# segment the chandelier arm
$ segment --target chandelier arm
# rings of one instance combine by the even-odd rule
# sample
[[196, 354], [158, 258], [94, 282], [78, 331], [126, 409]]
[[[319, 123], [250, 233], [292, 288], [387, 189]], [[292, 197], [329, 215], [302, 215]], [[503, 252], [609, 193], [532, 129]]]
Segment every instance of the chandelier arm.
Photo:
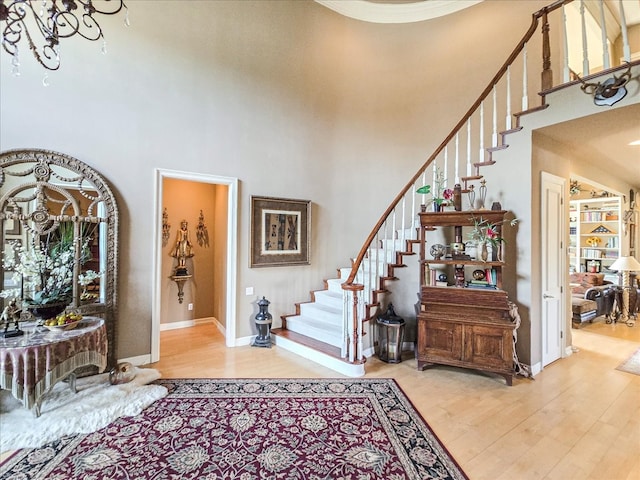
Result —
[[[57, 48], [61, 40], [77, 35], [87, 40], [96, 41], [104, 38], [102, 29], [94, 14], [109, 15], [114, 15], [128, 8], [123, 0], [105, 0], [100, 4], [105, 6], [101, 9], [96, 8], [92, 0], [5, 0], [0, 2], [0, 22], [7, 22], [2, 29], [2, 43], [4, 50], [14, 58], [14, 66], [18, 66], [19, 45], [24, 37], [38, 63], [49, 70], [57, 70], [61, 64]], [[39, 48], [34, 40], [35, 31], [34, 24], [43, 39], [43, 46]], [[42, 3], [39, 15], [34, 8], [35, 3]], [[128, 17], [124, 21], [128, 26]], [[32, 32], [27, 26], [31, 24]]]

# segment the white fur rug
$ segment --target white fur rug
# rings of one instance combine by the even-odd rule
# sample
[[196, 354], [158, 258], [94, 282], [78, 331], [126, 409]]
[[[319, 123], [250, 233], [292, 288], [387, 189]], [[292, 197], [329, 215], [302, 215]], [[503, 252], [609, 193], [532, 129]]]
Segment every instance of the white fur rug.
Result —
[[136, 368], [136, 377], [131, 382], [120, 385], [110, 385], [108, 373], [78, 379], [76, 383], [78, 393], [73, 395], [67, 382], [60, 382], [46, 395], [42, 404], [40, 417], [36, 418], [32, 412], [26, 409], [7, 391], [0, 391], [0, 452], [24, 448], [36, 448], [65, 436], [82, 433], [89, 433], [99, 430], [121, 416], [134, 416], [155, 401], [167, 395], [167, 388], [157, 385], [146, 385], [162, 376], [157, 370]]

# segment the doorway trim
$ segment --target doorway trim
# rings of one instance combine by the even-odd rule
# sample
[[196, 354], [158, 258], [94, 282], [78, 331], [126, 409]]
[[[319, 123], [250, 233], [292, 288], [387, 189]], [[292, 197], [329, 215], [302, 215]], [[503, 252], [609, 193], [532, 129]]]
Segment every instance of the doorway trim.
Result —
[[156, 168], [155, 173], [153, 223], [154, 227], [153, 260], [152, 318], [151, 339], [151, 362], [157, 362], [160, 358], [160, 324], [161, 302], [161, 267], [162, 263], [161, 254], [162, 247], [161, 243], [163, 187], [163, 179], [174, 179], [221, 185], [228, 186], [227, 229], [226, 262], [227, 266], [226, 277], [227, 288], [225, 302], [226, 317], [224, 322], [225, 330], [225, 342], [227, 347], [232, 347], [236, 345], [236, 306], [237, 290], [236, 286], [237, 274], [237, 228], [238, 182], [237, 178]]

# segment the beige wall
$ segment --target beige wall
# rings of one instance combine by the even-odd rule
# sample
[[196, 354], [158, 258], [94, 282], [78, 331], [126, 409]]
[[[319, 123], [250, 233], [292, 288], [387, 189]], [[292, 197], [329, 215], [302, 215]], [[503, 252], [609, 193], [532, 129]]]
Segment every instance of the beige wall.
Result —
[[[343, 17], [311, 1], [162, 1], [129, 1], [131, 28], [123, 27], [123, 16], [103, 19], [109, 54], [100, 55], [100, 45], [76, 40], [63, 44], [61, 70], [49, 75], [50, 87], [42, 87], [43, 70], [23, 51], [20, 77], [11, 76], [8, 56], [0, 54], [0, 149], [39, 147], [65, 152], [99, 170], [113, 186], [121, 211], [120, 292], [118, 359], [150, 353], [155, 168], [239, 178], [238, 272], [238, 294], [236, 338], [252, 334], [255, 298], [267, 296], [276, 325], [280, 315], [294, 312], [294, 302], [309, 300], [309, 291], [323, 287], [322, 279], [334, 276], [337, 268], [347, 266], [382, 211], [469, 107], [529, 27], [532, 12], [549, 2], [539, 1], [487, 1], [451, 16], [407, 25], [370, 24]], [[310, 266], [249, 269], [249, 201], [251, 194], [313, 200], [312, 249]], [[493, 169], [492, 194], [523, 219], [531, 213], [530, 165]], [[532, 226], [525, 220], [518, 226], [518, 251], [523, 264], [514, 297], [522, 295], [529, 304]], [[253, 285], [256, 297], [246, 297], [244, 289]], [[174, 228], [180, 222], [172, 215]]]
[[[227, 187], [198, 182], [174, 179], [165, 179], [163, 183], [163, 211], [166, 207], [171, 227], [169, 242], [162, 248], [161, 315], [161, 323], [167, 323], [212, 317], [216, 317], [216, 312], [220, 311], [218, 290], [224, 290], [224, 267], [226, 248], [226, 241], [223, 237], [221, 245], [217, 244], [219, 240], [218, 230], [226, 231], [227, 225], [226, 210], [221, 210], [217, 203], [219, 196], [218, 189], [226, 196]], [[194, 255], [186, 264], [192, 277], [184, 283], [184, 296], [182, 305], [178, 300], [178, 287], [171, 277], [178, 262], [172, 255], [182, 220], [186, 220]], [[201, 210], [204, 217], [204, 222], [209, 238], [209, 246], [199, 244], [196, 235]], [[193, 304], [193, 310], [188, 310], [188, 304]]]

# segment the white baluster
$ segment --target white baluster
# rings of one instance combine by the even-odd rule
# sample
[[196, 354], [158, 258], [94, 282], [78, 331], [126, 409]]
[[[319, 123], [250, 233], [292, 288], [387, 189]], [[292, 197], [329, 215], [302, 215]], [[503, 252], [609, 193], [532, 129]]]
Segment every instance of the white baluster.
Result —
[[[405, 221], [406, 217], [406, 193], [403, 197], [402, 202], [402, 215], [401, 224], [400, 247], [400, 251], [404, 251], [405, 239], [405, 233], [406, 225]], [[394, 251], [396, 250], [395, 245], [395, 241], [394, 244]], [[386, 254], [385, 256], [385, 260], [387, 258]]]
[[602, 0], [600, 0], [600, 8], [601, 34], [603, 54], [603, 61], [604, 69], [609, 69], [611, 65], [610, 62], [608, 41], [606, 27], [606, 21], [605, 17], [604, 4]]
[[496, 87], [494, 84], [492, 95], [493, 104], [492, 127], [493, 127], [492, 134], [492, 146], [497, 148], [498, 140], [497, 142], [498, 137], [497, 132], [497, 104], [496, 91]]
[[417, 212], [416, 211], [416, 198], [415, 191], [416, 187], [414, 182], [412, 193], [411, 196], [412, 196], [411, 215], [411, 222], [410, 239], [413, 240], [417, 238], [414, 235], [414, 223], [416, 216]]
[[467, 122], [467, 155], [466, 170], [466, 174], [467, 176], [471, 176], [472, 172], [471, 161], [471, 119], [469, 118]]
[[522, 111], [526, 111], [528, 108], [528, 85], [527, 58], [528, 60], [527, 51], [527, 44], [525, 43], [523, 51], [523, 86], [522, 107]]
[[582, 30], [582, 42], [583, 64], [583, 75], [586, 76], [589, 74], [589, 65], [588, 52], [587, 33], [586, 26], [585, 9], [584, 0], [580, 0], [580, 10]]
[[444, 161], [445, 181], [445, 188], [447, 188], [448, 182], [448, 155], [448, 146], [444, 146]]
[[623, 53], [624, 61], [629, 62], [631, 61], [631, 55], [628, 34], [625, 12], [622, 0], [619, 0], [619, 7], [621, 18], [621, 24], [623, 43]]
[[479, 140], [479, 162], [484, 162], [485, 155], [484, 144], [484, 102], [481, 102], [480, 107], [480, 117]]
[[506, 87], [506, 107], [505, 130], [511, 130], [512, 121], [511, 102], [511, 67], [510, 64], [507, 68], [506, 79], [507, 86]]
[[561, 9], [562, 15], [563, 37], [563, 53], [564, 57], [563, 62], [563, 80], [565, 84], [570, 81], [569, 55], [568, 39], [567, 24], [567, 18], [565, 5], [563, 4]]
[[455, 140], [455, 183], [460, 183], [459, 168], [459, 135], [460, 134], [456, 133]]

